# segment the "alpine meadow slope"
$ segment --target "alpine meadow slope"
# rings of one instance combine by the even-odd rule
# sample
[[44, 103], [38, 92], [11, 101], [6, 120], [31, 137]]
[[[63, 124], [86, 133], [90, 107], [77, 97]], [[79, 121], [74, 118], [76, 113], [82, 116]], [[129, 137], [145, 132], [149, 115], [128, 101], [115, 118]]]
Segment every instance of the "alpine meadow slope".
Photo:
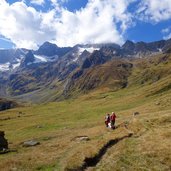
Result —
[[[171, 91], [169, 90], [149, 96], [151, 89], [159, 89], [164, 80], [160, 80], [158, 86], [149, 84], [143, 86], [139, 85], [120, 90], [115, 92], [111, 91], [106, 92], [104, 89], [94, 91], [86, 95], [80, 96], [76, 99], [72, 99], [61, 102], [56, 102], [39, 105], [18, 108], [6, 111], [0, 113], [1, 121], [1, 130], [5, 130], [7, 139], [10, 143], [9, 148], [18, 152], [11, 152], [0, 156], [1, 160], [0, 167], [4, 170], [10, 170], [15, 168], [19, 170], [82, 170], [79, 168], [84, 168], [84, 164], [87, 163], [86, 168], [93, 170], [110, 170], [114, 167], [117, 171], [122, 169], [131, 170], [169, 170], [171, 161], [170, 154], [170, 135], [171, 131], [170, 116], [171, 108], [170, 104], [171, 98]], [[116, 130], [107, 129], [104, 124], [104, 114], [108, 111], [115, 111], [117, 115]], [[23, 142], [32, 139], [41, 142], [39, 146], [27, 148], [22, 147]], [[76, 138], [81, 136], [88, 136], [90, 141], [80, 141]], [[139, 115], [134, 117], [131, 113], [139, 111]], [[89, 159], [92, 163], [85, 162]], [[105, 152], [99, 155], [101, 150]], [[11, 119], [5, 120], [8, 116]], [[130, 133], [133, 136], [129, 137]]]

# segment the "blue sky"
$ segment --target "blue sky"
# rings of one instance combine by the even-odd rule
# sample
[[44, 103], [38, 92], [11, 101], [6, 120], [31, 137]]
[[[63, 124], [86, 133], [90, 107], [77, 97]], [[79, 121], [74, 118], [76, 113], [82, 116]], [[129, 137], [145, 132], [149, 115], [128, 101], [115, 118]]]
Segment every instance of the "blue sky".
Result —
[[98, 43], [113, 42], [121, 45], [128, 39], [136, 42], [139, 41], [143, 41], [148, 42], [171, 38], [171, 0], [116, 0], [1, 0], [0, 3], [0, 25], [0, 48], [15, 48], [13, 47], [22, 48], [37, 49], [43, 42], [48, 41], [55, 43], [59, 46], [72, 46], [79, 43]]

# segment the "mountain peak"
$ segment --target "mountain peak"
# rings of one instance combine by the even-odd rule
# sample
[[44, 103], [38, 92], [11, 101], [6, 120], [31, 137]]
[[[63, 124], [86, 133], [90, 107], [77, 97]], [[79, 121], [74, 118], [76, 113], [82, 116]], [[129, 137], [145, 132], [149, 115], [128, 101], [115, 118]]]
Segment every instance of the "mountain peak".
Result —
[[48, 42], [49, 41], [44, 42], [40, 47], [53, 46], [58, 47], [56, 44]]
[[122, 46], [123, 48], [127, 48], [132, 47], [135, 45], [134, 42], [133, 42], [129, 40], [127, 40]]
[[53, 44], [49, 42], [44, 42], [46, 43], [43, 43], [35, 53], [39, 55], [52, 56], [54, 56], [55, 55], [58, 48], [59, 47], [55, 44]]
[[26, 54], [24, 59], [23, 60], [21, 64], [22, 67], [24, 67], [30, 64], [31, 62], [32, 64], [35, 60], [35, 58], [31, 50], [29, 50], [27, 54]]

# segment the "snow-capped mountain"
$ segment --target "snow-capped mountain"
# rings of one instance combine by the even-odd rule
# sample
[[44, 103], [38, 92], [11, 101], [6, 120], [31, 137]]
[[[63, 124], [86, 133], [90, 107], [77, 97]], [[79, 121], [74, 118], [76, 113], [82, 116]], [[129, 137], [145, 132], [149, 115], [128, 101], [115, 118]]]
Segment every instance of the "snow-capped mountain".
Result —
[[[119, 60], [124, 61], [135, 58], [140, 57], [148, 57], [152, 54], [159, 53], [170, 52], [171, 43], [171, 39], [166, 41], [164, 40], [156, 42], [148, 43], [142, 42], [136, 43], [128, 41], [122, 46], [114, 44], [97, 44], [77, 45], [71, 48], [60, 48], [53, 44], [46, 42], [36, 51], [23, 49], [0, 50], [0, 71], [4, 71], [0, 73], [0, 94], [7, 95], [18, 96], [22, 95], [26, 95], [35, 91], [39, 91], [44, 92], [44, 88], [49, 88], [49, 90], [54, 90], [58, 89], [59, 92], [67, 96], [69, 92], [73, 91], [75, 87], [75, 89], [90, 89], [96, 85], [100, 85], [100, 79], [97, 72], [94, 76], [93, 68], [97, 68], [99, 73], [98, 66], [107, 64], [106, 67], [108, 68], [108, 63]], [[124, 68], [124, 73], [133, 66], [129, 64], [117, 64], [113, 67], [120, 67]], [[112, 67], [105, 71], [109, 74], [111, 69], [115, 69]], [[91, 81], [89, 81], [91, 75], [93, 76]], [[124, 81], [122, 85], [123, 87], [126, 85]], [[87, 81], [88, 86], [84, 85]], [[104, 80], [108, 78], [107, 74]], [[77, 79], [80, 80], [76, 83], [75, 83]], [[127, 58], [126, 60], [122, 58]], [[113, 73], [115, 76], [115, 71]], [[100, 73], [105, 74], [105, 72]]]
[[147, 43], [143, 42], [139, 42], [135, 43], [131, 41], [126, 41], [124, 45], [120, 46], [114, 43], [98, 44], [87, 44], [83, 45], [79, 44], [73, 47], [59, 47], [55, 44], [54, 44], [47, 42], [40, 46], [38, 50], [34, 51], [33, 50], [21, 49], [14, 49], [0, 50], [0, 72], [15, 71], [17, 68], [22, 67], [31, 66], [29, 65], [35, 64], [51, 62], [60, 61], [60, 64], [63, 60], [63, 64], [68, 65], [66, 66], [73, 64], [82, 65], [85, 59], [89, 57], [94, 51], [100, 51], [104, 53], [106, 56], [112, 55], [110, 56], [121, 57], [141, 57], [155, 53], [162, 53], [162, 51], [167, 51], [168, 47], [170, 47], [171, 42], [170, 38], [169, 40], [163, 40], [155, 42]]
[[16, 49], [0, 50], [0, 72], [4, 72], [11, 71], [15, 70], [21, 66], [26, 66], [37, 63], [52, 62], [56, 60], [63, 55], [71, 50], [71, 48], [69, 47], [62, 48], [58, 47], [54, 44], [48, 43], [50, 42], [45, 42], [42, 46], [41, 45], [37, 51], [35, 51], [24, 49]]
[[27, 49], [9, 49], [5, 50], [0, 50], [0, 71], [6, 71], [13, 70], [20, 66], [22, 59], [24, 58], [28, 51]]

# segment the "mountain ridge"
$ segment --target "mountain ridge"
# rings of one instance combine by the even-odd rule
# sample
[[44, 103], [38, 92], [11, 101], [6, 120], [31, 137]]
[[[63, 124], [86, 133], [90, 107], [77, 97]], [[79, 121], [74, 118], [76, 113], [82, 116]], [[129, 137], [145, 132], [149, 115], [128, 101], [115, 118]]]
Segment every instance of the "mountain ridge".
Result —
[[[48, 99], [54, 100], [67, 98], [81, 92], [88, 92], [94, 89], [100, 88], [105, 86], [114, 90], [120, 89], [129, 86], [128, 78], [130, 74], [127, 75], [125, 72], [131, 73], [132, 67], [134, 71], [138, 65], [137, 64], [136, 60], [143, 64], [144, 63], [150, 67], [154, 67], [148, 62], [153, 58], [159, 61], [158, 57], [162, 61], [169, 62], [170, 57], [168, 57], [169, 52], [169, 48], [171, 48], [171, 39], [164, 41], [165, 40], [148, 43], [141, 42], [135, 43], [128, 41], [121, 47], [114, 44], [110, 44], [76, 45], [68, 51], [68, 49], [63, 56], [50, 56], [40, 56], [36, 56], [35, 51], [27, 50], [24, 57], [21, 60], [20, 66], [14, 70], [10, 70], [10, 72], [4, 72], [0, 74], [1, 78], [0, 87], [0, 96], [11, 96], [15, 98], [22, 97], [23, 98], [27, 96], [32, 101], [36, 95], [32, 92], [39, 92], [40, 97], [48, 101]], [[60, 48], [55, 45], [47, 42], [43, 45], [55, 48]], [[99, 69], [104, 67], [105, 65], [106, 69]], [[5, 83], [6, 87], [3, 87], [3, 83]], [[49, 96], [53, 93], [53, 98]], [[160, 62], [155, 64], [159, 66]], [[145, 75], [141, 77], [146, 77], [146, 73]], [[160, 79], [161, 75], [157, 77]], [[28, 94], [33, 93], [32, 96]], [[146, 82], [146, 80], [141, 82]], [[54, 57], [54, 59], [50, 58]]]
[[43, 43], [36, 51], [30, 50], [28, 49], [12, 49], [0, 50], [0, 70], [1, 72], [5, 72], [14, 70], [20, 66], [22, 61], [30, 51], [33, 53], [36, 63], [47, 62], [49, 62], [57, 60], [62, 57], [68, 54], [68, 58], [71, 58], [76, 61], [80, 62], [78, 58], [83, 52], [85, 50], [91, 53], [95, 50], [99, 50], [106, 51], [106, 53], [112, 53], [116, 56], [121, 57], [141, 57], [155, 53], [166, 52], [170, 46], [171, 42], [171, 38], [167, 40], [163, 40], [152, 42], [147, 43], [145, 42], [139, 42], [135, 43], [129, 40], [128, 40], [121, 46], [114, 43], [91, 44], [79, 44], [72, 47], [59, 47], [55, 44], [48, 42]]

